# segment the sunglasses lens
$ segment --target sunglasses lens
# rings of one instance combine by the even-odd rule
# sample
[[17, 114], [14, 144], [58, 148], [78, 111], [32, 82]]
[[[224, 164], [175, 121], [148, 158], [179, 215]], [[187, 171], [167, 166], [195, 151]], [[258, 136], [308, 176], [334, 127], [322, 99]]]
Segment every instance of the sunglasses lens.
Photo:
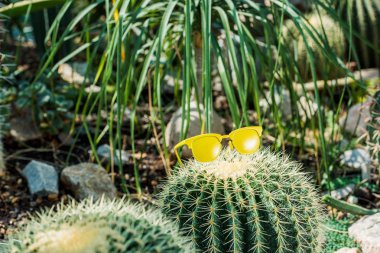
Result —
[[232, 141], [235, 148], [239, 153], [244, 154], [251, 154], [257, 151], [260, 146], [260, 138], [258, 134], [255, 130], [251, 129], [243, 129], [239, 131], [236, 131], [232, 138]]
[[218, 138], [210, 136], [204, 136], [204, 137], [196, 139], [193, 143], [193, 148], [192, 150], [193, 154], [197, 161], [202, 162], [209, 162], [215, 160], [218, 156], [222, 148], [222, 146]]

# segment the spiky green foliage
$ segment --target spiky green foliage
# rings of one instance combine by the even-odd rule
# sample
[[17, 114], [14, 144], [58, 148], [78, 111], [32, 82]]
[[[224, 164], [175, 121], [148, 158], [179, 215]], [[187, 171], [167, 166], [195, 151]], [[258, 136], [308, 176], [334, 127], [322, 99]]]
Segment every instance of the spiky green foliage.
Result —
[[[328, 61], [328, 57], [324, 54], [322, 49], [318, 46], [310, 36], [307, 36], [307, 40], [305, 41], [300, 31], [294, 22], [287, 22], [285, 32], [285, 41], [290, 45], [294, 45], [293, 50], [293, 54], [299, 70], [301, 78], [305, 81], [312, 79], [312, 74], [310, 66], [308, 63], [308, 56], [307, 47], [310, 47], [314, 56], [316, 72], [319, 79], [326, 79], [324, 78], [333, 79], [341, 76], [345, 73], [340, 69], [335, 67], [333, 63]], [[345, 37], [341, 27], [336, 21], [326, 14], [322, 14], [315, 12], [307, 15], [306, 17], [308, 21], [314, 28], [318, 34], [322, 34], [326, 41], [320, 41], [326, 48], [330, 48], [339, 57], [343, 59], [345, 54]]]
[[63, 204], [59, 205], [56, 210], [51, 209], [41, 213], [34, 217], [24, 226], [19, 228], [19, 232], [14, 235], [9, 241], [10, 253], [26, 252], [41, 253], [92, 253], [97, 252], [101, 253], [128, 252], [192, 252], [191, 245], [188, 240], [180, 235], [176, 226], [172, 223], [164, 218], [160, 211], [146, 209], [144, 205], [130, 203], [123, 200], [115, 200], [111, 201], [102, 199], [94, 203], [89, 199], [78, 204], [73, 201], [67, 206]]
[[[2, 138], [4, 130], [7, 122], [8, 108], [8, 102], [6, 99], [7, 88], [4, 87], [4, 83], [9, 82], [11, 82], [13, 79], [9, 73], [9, 69], [7, 63], [4, 64], [5, 60], [9, 58], [7, 55], [0, 52], [0, 88], [1, 86], [0, 93], [0, 174], [2, 174], [5, 167], [4, 163], [3, 146]], [[3, 37], [7, 30], [1, 27], [0, 28], [0, 37]], [[0, 18], [0, 22], [4, 22], [5, 20], [1, 15]], [[0, 49], [2, 45], [2, 40], [0, 40]], [[1, 249], [0, 247], [0, 251], [1, 253]]]
[[[214, 77], [219, 77], [228, 102], [227, 117], [231, 117], [234, 127], [250, 124], [251, 110], [256, 110], [254, 120], [260, 123], [268, 120], [276, 123], [273, 131], [278, 151], [288, 141], [301, 144], [301, 149], [309, 144], [307, 127], [303, 127], [294, 138], [293, 130], [304, 124], [295, 109], [292, 113], [292, 120], [282, 121], [278, 103], [270, 103], [270, 113], [262, 113], [259, 104], [262, 92], [269, 84], [271, 96], [274, 96], [274, 87], [278, 84], [290, 92], [292, 104], [296, 104], [297, 96], [293, 88], [293, 79], [300, 79], [290, 52], [294, 45], [285, 43], [282, 33], [285, 18], [294, 23], [305, 39], [311, 38], [314, 47], [318, 47], [335, 67], [347, 71], [347, 75], [352, 76], [345, 67], [343, 61], [328, 47], [324, 35], [317, 32], [307, 21], [304, 16], [290, 1], [270, 0], [266, 1], [246, 0], [220, 0], [216, 1], [196, 0], [116, 0], [114, 5], [109, 1], [90, 1], [85, 7], [76, 9], [77, 14], [70, 21], [68, 25], [63, 24], [62, 17], [72, 8], [75, 1], [70, 0], [62, 8], [46, 37], [47, 51], [34, 81], [38, 81], [42, 76], [53, 79], [60, 63], [86, 58], [87, 65], [86, 78], [94, 72], [95, 78], [92, 83], [101, 87], [101, 92], [86, 94], [85, 84], [81, 87], [73, 118], [81, 118], [94, 155], [97, 160], [96, 145], [107, 140], [114, 151], [123, 149], [122, 137], [124, 108], [131, 108], [129, 133], [132, 153], [139, 151], [134, 138], [146, 128], [137, 127], [140, 119], [137, 109], [148, 100], [147, 92], [150, 84], [152, 99], [151, 119], [159, 119], [160, 129], [165, 133], [167, 109], [173, 106], [181, 106], [182, 116], [181, 137], [185, 138], [189, 128], [190, 106], [192, 90], [201, 90], [203, 96], [198, 96], [204, 109], [199, 118], [204, 120], [205, 133], [211, 131], [214, 120], [212, 112], [214, 106], [213, 81], [211, 69], [217, 70]], [[341, 109], [334, 103], [332, 91], [328, 85], [320, 98], [318, 89], [315, 85], [315, 102], [318, 106], [317, 121], [312, 126], [315, 139], [315, 149], [322, 156], [320, 167], [328, 174], [330, 165], [333, 161], [328, 154], [324, 131], [327, 124], [324, 109], [331, 105], [334, 112]], [[60, 59], [57, 54], [64, 43], [72, 39], [77, 46], [73, 52]], [[174, 98], [165, 93], [165, 77], [168, 73], [174, 77], [176, 90]], [[138, 161], [134, 161], [135, 190], [141, 194]], [[91, 131], [86, 119], [87, 115], [98, 114], [95, 130]], [[315, 63], [312, 50], [307, 50], [309, 57], [308, 63], [313, 73], [313, 81], [317, 81], [314, 69]], [[330, 4], [318, 1], [315, 5], [322, 9], [334, 11]], [[163, 144], [162, 152], [168, 159], [169, 153], [164, 134], [163, 140], [158, 142]], [[107, 126], [99, 113], [106, 112], [108, 117]], [[179, 82], [183, 82], [182, 92], [179, 92]], [[62, 35], [57, 36], [57, 31], [63, 29]], [[303, 95], [311, 100], [305, 90]], [[73, 121], [71, 134], [75, 132]], [[118, 173], [124, 174], [121, 166]], [[345, 34], [350, 33], [345, 26]], [[57, 82], [51, 80], [52, 86]], [[128, 186], [122, 181], [124, 187]]]
[[20, 1], [16, 3], [11, 3], [7, 5], [0, 8], [0, 14], [5, 15], [12, 17], [23, 15], [29, 11], [35, 11], [54, 6], [56, 6], [65, 2], [65, 0], [23, 0], [25, 1]]
[[371, 112], [371, 120], [369, 123], [367, 128], [368, 132], [368, 136], [367, 145], [369, 146], [369, 150], [371, 154], [372, 159], [376, 160], [379, 166], [379, 174], [380, 172], [380, 91], [378, 91], [374, 96], [373, 104], [372, 104], [370, 112]]
[[353, 248], [357, 248], [360, 246], [353, 241], [348, 235], [348, 228], [353, 222], [352, 215], [351, 218], [345, 218], [341, 220], [337, 220], [334, 218], [329, 218], [325, 224], [327, 228], [326, 238], [326, 242], [324, 246], [323, 253], [333, 253], [338, 250], [345, 247]]
[[309, 183], [310, 179], [302, 172], [300, 164], [289, 160], [286, 156], [275, 154], [266, 149], [251, 155], [240, 155], [236, 151], [224, 150], [217, 160], [209, 163], [200, 163], [194, 160], [189, 161], [185, 166], [174, 173], [168, 180], [161, 195], [161, 204], [164, 212], [177, 221], [182, 229], [195, 241], [200, 252], [292, 252], [319, 252], [322, 239], [321, 221], [323, 217], [321, 204], [313, 186]]
[[0, 104], [0, 173], [1, 175], [1, 171], [5, 168], [4, 162], [3, 151], [3, 147], [2, 138], [3, 130], [5, 123], [5, 107]]

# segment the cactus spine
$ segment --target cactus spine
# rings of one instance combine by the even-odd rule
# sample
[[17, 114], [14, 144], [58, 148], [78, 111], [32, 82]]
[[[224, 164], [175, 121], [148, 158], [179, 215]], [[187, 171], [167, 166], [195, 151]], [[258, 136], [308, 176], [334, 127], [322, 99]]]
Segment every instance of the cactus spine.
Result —
[[310, 179], [302, 172], [299, 164], [291, 161], [286, 157], [274, 154], [267, 150], [263, 150], [251, 155], [240, 155], [234, 151], [224, 150], [216, 161], [208, 163], [202, 163], [192, 160], [170, 177], [161, 194], [160, 201], [164, 212], [177, 221], [185, 232], [192, 236], [200, 252], [256, 252], [260, 253], [285, 252], [296, 252], [303, 253], [320, 251], [322, 239], [321, 221], [323, 221], [322, 208], [313, 186], [309, 183]]
[[73, 202], [67, 207], [62, 204], [58, 207], [56, 211], [52, 209], [39, 214], [30, 221], [15, 234], [9, 241], [9, 251], [12, 253], [27, 252], [40, 253], [89, 253], [98, 252], [102, 253], [147, 252], [192, 252], [191, 246], [188, 239], [180, 235], [176, 226], [171, 222], [165, 219], [162, 214], [158, 211], [149, 210], [144, 206], [120, 200], [111, 201], [102, 199], [94, 203], [89, 199], [78, 204]]

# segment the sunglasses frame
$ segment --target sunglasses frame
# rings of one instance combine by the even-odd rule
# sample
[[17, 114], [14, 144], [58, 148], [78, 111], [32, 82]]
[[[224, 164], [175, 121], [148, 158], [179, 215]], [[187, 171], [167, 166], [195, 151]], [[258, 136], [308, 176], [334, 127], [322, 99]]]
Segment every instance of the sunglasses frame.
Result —
[[233, 143], [232, 145], [233, 137], [236, 133], [237, 132], [244, 130], [255, 130], [260, 138], [262, 134], [262, 127], [260, 126], [252, 126], [250, 127], [245, 127], [237, 129], [231, 132], [230, 134], [226, 135], [217, 134], [213, 133], [197, 135], [198, 136], [191, 137], [182, 141], [175, 145], [174, 150], [174, 151], [179, 162], [182, 167], [184, 165], [183, 164], [178, 152], [178, 149], [184, 146], [187, 146], [191, 151], [193, 148], [193, 142], [198, 139], [206, 137], [213, 137], [217, 138], [220, 143], [221, 143], [223, 139], [230, 139], [229, 144], [230, 147], [233, 148]]

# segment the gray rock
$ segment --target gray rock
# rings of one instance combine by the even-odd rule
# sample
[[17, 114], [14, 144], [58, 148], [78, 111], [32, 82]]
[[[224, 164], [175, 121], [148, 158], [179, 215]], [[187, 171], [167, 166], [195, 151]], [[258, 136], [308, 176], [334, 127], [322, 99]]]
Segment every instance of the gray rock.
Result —
[[38, 139], [42, 137], [42, 133], [40, 131], [38, 127], [32, 119], [30, 115], [32, 115], [29, 111], [29, 114], [19, 116], [11, 119], [10, 122], [10, 134], [18, 141], [23, 142]]
[[68, 167], [67, 167], [62, 171], [60, 179], [62, 184], [70, 191], [71, 191], [76, 199], [81, 200], [91, 197], [95, 200], [99, 199], [103, 196], [111, 199], [117, 197], [117, 191], [110, 177], [104, 169], [104, 168], [96, 164], [88, 163], [82, 163]]
[[[166, 128], [165, 137], [166, 144], [171, 150], [180, 140], [181, 132], [182, 112], [182, 108], [179, 108], [173, 115]], [[194, 101], [190, 101], [190, 119], [189, 126], [187, 134], [187, 138], [201, 134], [201, 124], [197, 108], [197, 103]], [[214, 111], [213, 113], [213, 117], [212, 132], [215, 133], [224, 134], [225, 132], [222, 122], [222, 118]], [[183, 157], [187, 157], [191, 156], [191, 152], [184, 148]], [[200, 106], [200, 111], [202, 115], [204, 110], [202, 106]]]
[[380, 253], [380, 213], [372, 215], [363, 217], [353, 224], [348, 230], [349, 236], [353, 238], [356, 242], [360, 243], [363, 253]]
[[354, 105], [349, 109], [347, 114], [346, 117], [341, 118], [339, 122], [340, 126], [347, 132], [352, 134], [353, 135], [357, 136], [361, 136], [367, 133], [366, 127], [367, 129], [368, 122], [371, 118], [370, 113], [370, 105], [372, 100], [371, 98], [366, 101], [366, 102]]
[[337, 251], [334, 252], [336, 253], [360, 253], [360, 251], [356, 248], [349, 248], [345, 247], [345, 248], [340, 249]]
[[371, 158], [369, 153], [367, 150], [358, 148], [359, 149], [348, 150], [343, 153], [340, 157], [341, 161], [341, 165], [356, 169], [360, 169], [362, 173], [362, 179], [368, 179], [370, 178], [370, 174]]
[[59, 191], [58, 186], [58, 174], [56, 170], [53, 166], [33, 160], [23, 169], [22, 174], [26, 179], [28, 184], [29, 190], [32, 196], [38, 196], [42, 197], [52, 195], [58, 195]]
[[[100, 158], [105, 159], [108, 161], [111, 161], [111, 149], [109, 145], [108, 144], [104, 144], [104, 145], [99, 146], [97, 150], [97, 153]], [[127, 152], [123, 150], [121, 150], [121, 163], [123, 164], [127, 164], [131, 155]], [[115, 164], [119, 165], [120, 164], [120, 160], [119, 157], [120, 151], [117, 149], [115, 149], [114, 152], [114, 160]]]

